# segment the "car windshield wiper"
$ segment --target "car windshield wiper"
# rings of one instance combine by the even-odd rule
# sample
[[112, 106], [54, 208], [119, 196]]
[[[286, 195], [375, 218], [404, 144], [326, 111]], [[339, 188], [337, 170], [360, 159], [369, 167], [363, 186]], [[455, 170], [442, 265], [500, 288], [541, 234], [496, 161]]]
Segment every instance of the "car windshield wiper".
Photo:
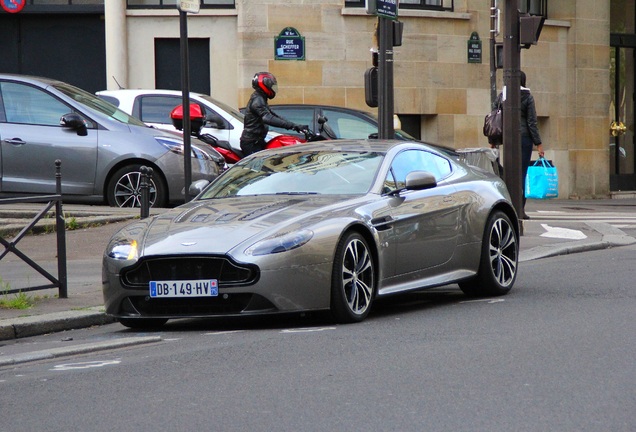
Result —
[[315, 195], [320, 194], [317, 192], [276, 192], [275, 195]]

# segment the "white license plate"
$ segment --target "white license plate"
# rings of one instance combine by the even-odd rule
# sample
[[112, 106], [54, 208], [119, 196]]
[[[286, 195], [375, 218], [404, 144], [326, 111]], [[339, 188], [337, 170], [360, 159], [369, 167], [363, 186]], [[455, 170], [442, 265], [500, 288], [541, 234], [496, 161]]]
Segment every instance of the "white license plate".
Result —
[[214, 279], [210, 280], [191, 280], [169, 281], [150, 281], [150, 297], [155, 298], [169, 298], [192, 297], [214, 297], [218, 296], [218, 281]]

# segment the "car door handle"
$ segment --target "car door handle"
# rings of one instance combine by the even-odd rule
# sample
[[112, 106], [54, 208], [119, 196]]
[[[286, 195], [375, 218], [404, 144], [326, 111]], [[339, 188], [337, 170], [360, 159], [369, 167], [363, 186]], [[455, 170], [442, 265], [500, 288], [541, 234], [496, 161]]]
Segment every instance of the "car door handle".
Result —
[[25, 145], [26, 143], [26, 142], [19, 138], [14, 138], [10, 139], [6, 139], [4, 140], [6, 143], [18, 146], [19, 145]]

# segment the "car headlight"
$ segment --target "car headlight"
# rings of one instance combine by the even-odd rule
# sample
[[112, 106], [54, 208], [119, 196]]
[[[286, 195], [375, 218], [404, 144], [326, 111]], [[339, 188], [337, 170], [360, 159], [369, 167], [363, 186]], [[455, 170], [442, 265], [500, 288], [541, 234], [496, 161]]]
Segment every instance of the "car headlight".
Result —
[[[220, 154], [213, 149], [205, 150], [194, 145], [191, 145], [191, 157], [195, 159], [206, 160], [212, 160], [218, 163], [219, 161], [224, 160]], [[183, 156], [184, 152], [184, 145], [182, 141], [178, 140], [171, 139], [166, 137], [155, 137], [156, 141], [173, 153]], [[214, 151], [217, 154], [215, 155], [210, 154]]]
[[138, 244], [136, 240], [118, 240], [109, 244], [107, 251], [107, 256], [114, 259], [119, 260], [136, 260], [138, 257]]
[[313, 236], [313, 231], [305, 229], [303, 230], [283, 234], [278, 236], [265, 239], [258, 242], [249, 247], [245, 252], [246, 255], [257, 256], [262, 255], [273, 254], [288, 251], [300, 247], [309, 241]]

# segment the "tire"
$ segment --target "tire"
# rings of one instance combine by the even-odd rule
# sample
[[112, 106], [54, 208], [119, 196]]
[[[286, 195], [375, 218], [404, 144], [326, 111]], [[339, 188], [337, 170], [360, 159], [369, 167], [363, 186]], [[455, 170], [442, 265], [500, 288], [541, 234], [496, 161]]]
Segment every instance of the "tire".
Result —
[[118, 318], [117, 320], [124, 326], [133, 329], [145, 330], [156, 329], [164, 325], [169, 319], [157, 318]]
[[485, 228], [482, 244], [479, 270], [475, 277], [459, 283], [461, 290], [466, 294], [472, 296], [497, 296], [507, 294], [511, 289], [517, 277], [519, 249], [519, 235], [513, 224], [507, 215], [500, 211], [495, 211], [490, 216]]
[[[111, 177], [108, 183], [106, 196], [108, 203], [111, 207], [141, 207], [141, 164], [134, 164], [125, 166], [117, 170]], [[149, 197], [150, 207], [165, 207], [167, 204], [167, 189], [160, 175], [154, 170], [150, 178]]]
[[335, 255], [332, 274], [331, 293], [331, 313], [336, 321], [342, 323], [360, 322], [368, 316], [375, 296], [376, 286], [375, 268], [371, 251], [365, 239], [358, 233], [352, 232], [345, 235], [339, 244]]

